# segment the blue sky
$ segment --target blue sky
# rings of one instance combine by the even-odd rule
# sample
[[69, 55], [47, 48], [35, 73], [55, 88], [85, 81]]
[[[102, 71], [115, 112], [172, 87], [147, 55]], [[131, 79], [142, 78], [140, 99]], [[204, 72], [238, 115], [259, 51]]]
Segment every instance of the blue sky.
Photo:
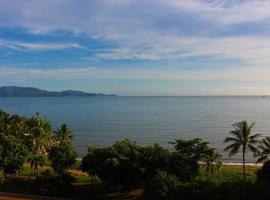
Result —
[[260, 0], [145, 0], [24, 0], [17, 1], [0, 0], [0, 85], [9, 85], [32, 86], [50, 90], [76, 89], [92, 92], [114, 93], [121, 95], [255, 95], [270, 94], [270, 1]]

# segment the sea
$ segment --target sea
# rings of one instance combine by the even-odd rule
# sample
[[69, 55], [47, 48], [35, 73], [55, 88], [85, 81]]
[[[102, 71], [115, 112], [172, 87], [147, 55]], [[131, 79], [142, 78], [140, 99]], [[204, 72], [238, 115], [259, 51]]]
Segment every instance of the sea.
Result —
[[[12, 114], [16, 113], [30, 117], [39, 112], [42, 116], [47, 117], [55, 130], [63, 123], [67, 123], [75, 136], [74, 146], [82, 157], [86, 154], [88, 145], [100, 147], [111, 145], [116, 141], [126, 138], [134, 140], [141, 145], [147, 145], [158, 143], [167, 148], [172, 150], [174, 146], [168, 143], [172, 142], [176, 139], [187, 139], [200, 138], [207, 141], [221, 153], [225, 162], [237, 162], [241, 161], [241, 156], [229, 157], [227, 153], [223, 151], [225, 145], [223, 141], [226, 136], [228, 136], [234, 122], [245, 120], [256, 123], [252, 133], [259, 133], [265, 136], [270, 136], [270, 97], [258, 96], [194, 96], [142, 97], [108, 96], [98, 96], [96, 97], [12, 97], [0, 98], [0, 108]], [[252, 155], [248, 155], [248, 159], [253, 160]]]

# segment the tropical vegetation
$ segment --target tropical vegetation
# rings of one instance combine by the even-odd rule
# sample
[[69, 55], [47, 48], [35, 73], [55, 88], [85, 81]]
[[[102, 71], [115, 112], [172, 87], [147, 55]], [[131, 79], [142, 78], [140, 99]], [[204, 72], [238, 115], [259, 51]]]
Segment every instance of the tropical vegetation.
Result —
[[[223, 150], [232, 156], [241, 154], [243, 167], [222, 165], [221, 156], [215, 148], [211, 147], [210, 143], [198, 138], [188, 140], [180, 139], [169, 142], [172, 147], [168, 149], [158, 144], [148, 145], [139, 145], [134, 141], [127, 139], [116, 141], [113, 145], [105, 147], [88, 146], [87, 154], [80, 159], [74, 147], [74, 140], [75, 136], [68, 125], [63, 123], [55, 131], [48, 119], [37, 113], [30, 118], [16, 114], [12, 115], [0, 109], [0, 191], [12, 191], [19, 187], [23, 188], [30, 182], [30, 191], [37, 194], [86, 199], [94, 196], [90, 199], [104, 199], [105, 195], [97, 197], [97, 193], [103, 194], [107, 191], [123, 194], [123, 198], [128, 199], [130, 192], [135, 191], [141, 191], [140, 199], [174, 200], [178, 199], [215, 200], [238, 199], [242, 200], [270, 199], [270, 163], [269, 159], [270, 151], [270, 137], [263, 137], [258, 133], [253, 133], [254, 123], [249, 124], [246, 120], [234, 123], [231, 131], [224, 141], [228, 146]], [[262, 168], [246, 166], [246, 157], [249, 152], [257, 158], [257, 162], [264, 162]], [[24, 181], [25, 185], [12, 184], [16, 178], [27, 174], [28, 179]], [[80, 180], [89, 186], [85, 189], [81, 189], [76, 193], [72, 192], [79, 186], [73, 183]], [[108, 195], [106, 199], [114, 199], [114, 195]], [[81, 172], [79, 176], [73, 173]]]

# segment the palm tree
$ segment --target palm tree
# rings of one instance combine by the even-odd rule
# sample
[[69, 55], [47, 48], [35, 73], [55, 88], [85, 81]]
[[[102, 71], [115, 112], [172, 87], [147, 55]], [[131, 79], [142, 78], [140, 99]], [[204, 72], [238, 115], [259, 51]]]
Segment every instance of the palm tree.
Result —
[[249, 151], [253, 152], [254, 154], [258, 154], [258, 149], [253, 145], [255, 145], [260, 141], [256, 140], [262, 135], [258, 134], [252, 135], [251, 129], [252, 129], [255, 124], [254, 122], [249, 125], [247, 121], [241, 121], [233, 124], [233, 125], [234, 130], [229, 133], [233, 136], [231, 137], [226, 137], [224, 141], [226, 143], [230, 142], [231, 144], [224, 149], [224, 151], [229, 151], [229, 156], [232, 156], [236, 154], [241, 150], [242, 152], [243, 171], [243, 175], [245, 181], [246, 179], [245, 158], [246, 153]]
[[10, 124], [8, 132], [12, 135], [16, 136], [17, 137], [23, 138], [24, 136], [24, 131], [26, 118], [21, 116], [17, 114], [10, 116], [10, 120], [9, 124]]
[[205, 167], [207, 172], [209, 173], [207, 174], [212, 176], [216, 173], [217, 173], [220, 168], [222, 164], [220, 160], [219, 160], [221, 157], [222, 156], [215, 151], [213, 151], [207, 155], [203, 160], [203, 163]]
[[42, 166], [42, 158], [54, 144], [52, 137], [51, 130], [51, 126], [49, 121], [45, 118], [39, 117], [41, 116], [37, 113], [35, 116], [28, 120], [27, 121], [27, 125], [29, 133], [29, 135], [31, 143], [31, 149], [32, 155], [30, 159], [31, 165], [31, 167], [34, 173], [36, 173], [38, 168], [38, 166]]
[[270, 137], [265, 137], [262, 141], [258, 148], [259, 150], [259, 154], [258, 152], [259, 159], [258, 157], [257, 163], [260, 162], [264, 162], [268, 160], [270, 158], [268, 158], [270, 154]]
[[33, 175], [34, 174], [38, 174], [38, 169], [39, 165], [41, 168], [45, 163], [45, 159], [43, 155], [34, 155], [29, 158], [29, 159]]
[[53, 132], [56, 134], [56, 137], [59, 142], [59, 143], [63, 143], [64, 141], [69, 142], [71, 142], [74, 138], [73, 134], [72, 136], [72, 131], [68, 128], [66, 124], [62, 124], [58, 130]]

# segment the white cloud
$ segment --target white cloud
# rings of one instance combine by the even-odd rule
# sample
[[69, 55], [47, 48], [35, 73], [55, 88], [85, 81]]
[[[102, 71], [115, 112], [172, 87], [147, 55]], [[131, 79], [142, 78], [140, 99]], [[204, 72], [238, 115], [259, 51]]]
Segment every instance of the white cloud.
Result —
[[29, 42], [15, 41], [11, 41], [0, 39], [0, 47], [3, 47], [21, 51], [25, 50], [40, 51], [58, 50], [74, 48], [82, 48], [84, 47], [80, 45], [75, 43], [45, 43], [35, 42], [37, 43]]
[[[237, 36], [233, 35], [227, 36], [222, 35], [223, 31], [229, 30], [237, 24], [253, 22], [253, 23], [266, 24], [265, 27], [269, 27], [270, 7], [270, 1], [252, 0], [231, 1], [227, 0], [170, 0], [166, 1], [158, 0], [143, 1], [139, 0], [93, 0], [89, 1], [55, 0], [40, 1], [30, 0], [14, 1], [0, 0], [0, 27], [12, 26], [24, 28], [33, 33], [42, 34], [65, 30], [77, 33], [84, 33], [98, 40], [111, 41], [116, 47], [110, 50], [106, 50], [86, 59], [113, 60], [129, 59], [136, 60], [159, 60], [178, 61], [186, 58], [205, 57], [209, 58], [209, 62], [215, 61], [218, 66], [218, 60], [226, 60], [238, 59], [247, 65], [259, 66], [270, 64], [268, 57], [270, 50], [270, 40], [267, 33], [263, 36], [250, 34], [240, 31]], [[82, 48], [77, 44], [57, 44], [41, 43], [5, 42], [0, 40], [0, 44], [16, 49], [43, 50], [74, 48]]]

